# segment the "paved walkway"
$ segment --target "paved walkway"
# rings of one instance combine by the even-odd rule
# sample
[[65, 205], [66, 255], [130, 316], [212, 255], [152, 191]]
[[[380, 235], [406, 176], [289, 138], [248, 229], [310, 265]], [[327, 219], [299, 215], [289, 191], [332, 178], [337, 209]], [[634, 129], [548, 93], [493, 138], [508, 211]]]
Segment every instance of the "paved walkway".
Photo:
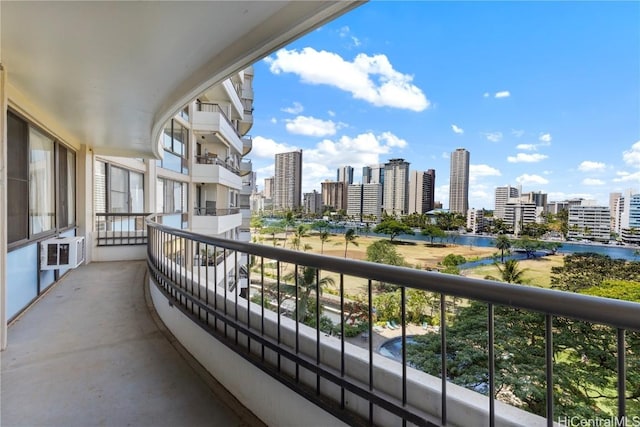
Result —
[[1, 353], [1, 392], [0, 425], [4, 427], [23, 426], [82, 426], [256, 426], [261, 424], [248, 410], [243, 407], [197, 365], [158, 323], [145, 298], [144, 283], [146, 264], [140, 261], [107, 263], [93, 263], [73, 271], [8, 328], [8, 349]]

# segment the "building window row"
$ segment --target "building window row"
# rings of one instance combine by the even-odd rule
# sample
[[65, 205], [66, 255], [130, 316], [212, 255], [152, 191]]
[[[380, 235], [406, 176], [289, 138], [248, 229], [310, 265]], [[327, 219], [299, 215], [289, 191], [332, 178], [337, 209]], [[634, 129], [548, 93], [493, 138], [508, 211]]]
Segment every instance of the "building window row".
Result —
[[144, 205], [144, 177], [143, 173], [130, 170], [102, 161], [96, 161], [95, 169], [94, 188], [94, 195], [95, 211], [98, 213], [141, 213], [145, 212]]
[[172, 118], [165, 126], [162, 137], [162, 141], [164, 150], [164, 155], [162, 160], [158, 160], [158, 166], [172, 171], [184, 174], [188, 174], [188, 152], [189, 130]]
[[8, 198], [7, 209], [7, 227], [8, 243], [10, 247], [18, 246], [26, 242], [44, 237], [74, 226], [75, 222], [75, 153], [10, 110], [7, 114], [7, 146], [8, 150], [7, 185]]

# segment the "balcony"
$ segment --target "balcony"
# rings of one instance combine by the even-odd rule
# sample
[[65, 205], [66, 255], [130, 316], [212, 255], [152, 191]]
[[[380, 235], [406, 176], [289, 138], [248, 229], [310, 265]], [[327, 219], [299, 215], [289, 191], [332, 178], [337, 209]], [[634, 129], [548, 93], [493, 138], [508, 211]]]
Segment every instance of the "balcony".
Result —
[[227, 116], [222, 108], [218, 104], [206, 103], [196, 103], [196, 110], [193, 115], [193, 120], [192, 124], [194, 133], [198, 134], [207, 133], [211, 133], [213, 136], [226, 145], [231, 147], [238, 153], [242, 152], [243, 148], [243, 143], [240, 135]]
[[[630, 340], [640, 329], [640, 305], [633, 303], [348, 260], [201, 236], [149, 222], [148, 265], [139, 262], [93, 263], [70, 273], [8, 329], [12, 343], [2, 357], [2, 423], [8, 425], [86, 425], [102, 418], [112, 425], [201, 425], [215, 420], [220, 425], [259, 424], [246, 409], [234, 406], [232, 412], [221, 403], [220, 393], [229, 390], [268, 425], [296, 425], [303, 419], [314, 420], [318, 425], [367, 424], [397, 426], [404, 420], [413, 425], [506, 425], [549, 426], [564, 418], [553, 410], [558, 391], [552, 362], [543, 375], [547, 382], [547, 418], [533, 415], [479, 393], [450, 383], [444, 378], [432, 377], [408, 365], [406, 353], [401, 351], [397, 361], [383, 357], [375, 351], [371, 290], [373, 282], [397, 283], [400, 296], [400, 339], [406, 344], [408, 336], [406, 297], [411, 288], [436, 293], [443, 321], [436, 333], [446, 348], [448, 327], [446, 312], [451, 296], [487, 302], [486, 335], [490, 360], [504, 359], [492, 351], [497, 327], [493, 309], [505, 305], [542, 314], [545, 339], [539, 345], [548, 360], [553, 362], [554, 338], [562, 333], [560, 319], [573, 318], [593, 322], [602, 333], [607, 325], [614, 327], [613, 349], [617, 348], [618, 415], [625, 415], [625, 390], [632, 390], [625, 376], [639, 362]], [[318, 268], [310, 295], [317, 295], [324, 272], [336, 272], [339, 294], [329, 297], [343, 314], [349, 302], [343, 284], [358, 277], [368, 282], [368, 296], [363, 302], [369, 327], [360, 337], [346, 338], [344, 324], [336, 336], [296, 321], [300, 298], [290, 279], [280, 272], [297, 265]], [[252, 284], [251, 302], [235, 284], [246, 280]], [[487, 389], [494, 388], [495, 370], [488, 364]], [[253, 268], [242, 269], [247, 259], [253, 259]], [[441, 359], [446, 373], [446, 356], [432, 355]], [[199, 254], [212, 254], [206, 263]], [[196, 375], [205, 375], [208, 387]], [[224, 397], [221, 401], [232, 402], [234, 397]], [[315, 304], [326, 304], [324, 297]]]
[[151, 307], [145, 281], [146, 263], [142, 261], [95, 262], [72, 271], [8, 328], [10, 344], [2, 354], [1, 424], [6, 426], [31, 425], [51, 426], [128, 425], [178, 426], [217, 425], [263, 425], [216, 381], [205, 373], [184, 348], [180, 346], [162, 324]]
[[242, 155], [243, 157], [250, 153], [252, 149], [252, 137], [245, 134], [246, 135], [242, 137], [243, 148]]
[[246, 160], [248, 161], [242, 161], [240, 165], [240, 176], [244, 177], [245, 176], [252, 172], [252, 164], [251, 160]]
[[[626, 398], [639, 384], [629, 384], [626, 372], [638, 363], [638, 354], [629, 347], [637, 339], [640, 328], [640, 304], [576, 294], [323, 256], [265, 246], [200, 236], [150, 223], [149, 263], [151, 294], [163, 322], [211, 374], [235, 394], [242, 395], [245, 403], [268, 425], [296, 424], [303, 416], [325, 425], [335, 425], [338, 419], [349, 424], [398, 425], [459, 425], [550, 426], [564, 415], [553, 410], [556, 401], [563, 398], [562, 383], [553, 371], [558, 361], [554, 340], [568, 332], [562, 327], [590, 322], [592, 332], [612, 334], [606, 351], [614, 351], [614, 378], [618, 385], [616, 415], [626, 416]], [[408, 294], [418, 290], [429, 293], [437, 303], [440, 320], [439, 327], [432, 330], [444, 348], [449, 348], [447, 334], [452, 303], [465, 304], [475, 301], [484, 302], [487, 363], [481, 388], [469, 389], [448, 382], [449, 351], [432, 354], [440, 361], [443, 374], [437, 377], [415, 369], [408, 362], [406, 349], [408, 340]], [[546, 367], [540, 375], [546, 387], [542, 415], [532, 414], [497, 399], [496, 379], [498, 362], [503, 365], [508, 355], [496, 352], [497, 331], [506, 327], [498, 322], [494, 314], [501, 306], [540, 316], [542, 337], [535, 345], [525, 346], [546, 360]], [[396, 361], [382, 356], [372, 344], [378, 332], [375, 328], [372, 285], [379, 282], [393, 284], [399, 294], [399, 339], [403, 345]], [[340, 320], [353, 306], [343, 287], [351, 280], [362, 280], [368, 290], [362, 304], [364, 332], [354, 339], [347, 338], [345, 321], [340, 322], [336, 334], [297, 321], [298, 313], [304, 313], [303, 299], [314, 298], [313, 325], [321, 325], [320, 306], [331, 306]], [[189, 247], [226, 253], [228, 259], [252, 259], [252, 266], [244, 271], [251, 288], [251, 298], [215, 283], [239, 282], [243, 271], [224, 269], [232, 276], [211, 280], [189, 266]], [[319, 298], [322, 279], [331, 274], [338, 294]], [[312, 267], [314, 274], [309, 284], [285, 273]], [[170, 241], [181, 241], [182, 253], [178, 256], [166, 246]], [[250, 389], [237, 375], [239, 371], [252, 378]], [[316, 404], [313, 417], [308, 406], [308, 399]], [[269, 404], [265, 404], [264, 395], [270, 395]], [[279, 405], [286, 405], [288, 411], [281, 411]]]
[[196, 156], [192, 174], [193, 182], [209, 184], [218, 184], [235, 189], [242, 189], [241, 169], [236, 168], [230, 162], [226, 162], [215, 156]]
[[207, 235], [219, 235], [240, 226], [242, 222], [242, 215], [239, 208], [214, 208], [196, 207], [194, 211], [194, 215], [192, 219], [190, 229], [195, 233], [199, 233]]

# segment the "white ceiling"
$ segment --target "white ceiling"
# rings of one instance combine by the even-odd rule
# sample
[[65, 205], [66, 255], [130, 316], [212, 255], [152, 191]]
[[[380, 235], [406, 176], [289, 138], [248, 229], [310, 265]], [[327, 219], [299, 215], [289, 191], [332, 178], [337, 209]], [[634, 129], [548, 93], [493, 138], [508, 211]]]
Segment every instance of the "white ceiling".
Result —
[[0, 5], [1, 21], [0, 59], [7, 72], [10, 87], [65, 129], [74, 144], [87, 144], [102, 154], [159, 157], [158, 138], [164, 122], [204, 90], [312, 29], [359, 5], [359, 2], [299, 1], [109, 1], [57, 2], [1, 1]]

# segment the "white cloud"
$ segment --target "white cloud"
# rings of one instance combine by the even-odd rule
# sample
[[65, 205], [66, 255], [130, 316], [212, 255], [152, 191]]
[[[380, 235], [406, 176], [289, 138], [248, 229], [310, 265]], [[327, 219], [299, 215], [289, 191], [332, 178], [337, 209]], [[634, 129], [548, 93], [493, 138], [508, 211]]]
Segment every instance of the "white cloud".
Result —
[[449, 159], [450, 157], [450, 153], [448, 152], [442, 152], [441, 157], [444, 159]]
[[640, 168], [640, 140], [631, 146], [631, 150], [625, 150], [623, 153], [623, 159], [625, 163], [631, 166]]
[[281, 111], [291, 114], [300, 114], [303, 110], [304, 112], [304, 108], [301, 103], [297, 102], [293, 102], [293, 106], [287, 107], [282, 108]]
[[279, 121], [274, 117], [273, 116], [270, 120], [270, 122], [273, 124], [275, 124]]
[[515, 156], [508, 156], [507, 161], [511, 163], [533, 163], [541, 161], [549, 157], [546, 155], [534, 153], [534, 154], [523, 153], [519, 153]]
[[582, 180], [582, 184], [588, 186], [600, 186], [605, 184], [605, 182], [599, 179], [587, 178], [586, 178]]
[[487, 98], [491, 95], [487, 92], [485, 92], [483, 95], [484, 98]]
[[547, 184], [550, 182], [548, 180], [538, 175], [534, 175], [524, 174], [516, 178], [516, 182], [522, 185], [542, 185]]
[[488, 132], [483, 134], [486, 138], [488, 140], [492, 142], [498, 142], [502, 139], [503, 135], [502, 132]]
[[605, 163], [600, 162], [588, 161], [584, 161], [578, 166], [578, 170], [582, 172], [585, 172], [604, 171], [606, 167]]
[[496, 97], [494, 98], [503, 98], [510, 97], [510, 92], [508, 91], [498, 91], [500, 92], [496, 92], [494, 96]]
[[518, 144], [516, 147], [516, 149], [520, 150], [531, 151], [536, 151], [537, 149], [537, 148], [536, 144]]
[[470, 176], [501, 176], [501, 172], [497, 169], [487, 165], [483, 164], [476, 165], [471, 164], [469, 168], [470, 170], [469, 172]]
[[336, 133], [336, 125], [332, 120], [326, 121], [312, 117], [304, 116], [297, 116], [295, 119], [286, 119], [286, 127], [287, 131], [293, 134], [321, 137], [333, 135]]
[[356, 37], [355, 36], [351, 36], [351, 39], [355, 47], [359, 47], [361, 44], [360, 40]]
[[259, 136], [253, 137], [251, 156], [254, 157], [269, 158], [274, 159], [275, 154], [278, 153], [293, 151], [297, 149], [295, 146], [291, 146], [286, 144], [279, 143], [270, 138], [266, 138]]
[[376, 106], [383, 106], [420, 111], [427, 109], [430, 103], [420, 88], [412, 84], [413, 76], [401, 73], [395, 70], [385, 55], [381, 54], [370, 56], [362, 53], [357, 55], [352, 62], [347, 61], [338, 54], [326, 51], [317, 51], [309, 46], [299, 51], [283, 49], [279, 50], [275, 55], [265, 59], [273, 74], [288, 73], [297, 74], [304, 83], [319, 85], [323, 84], [335, 87], [352, 94], [354, 98], [366, 101]]
[[523, 136], [525, 132], [524, 130], [517, 130], [513, 129], [511, 132], [514, 137], [519, 138]]
[[[335, 140], [325, 139], [318, 143], [313, 148], [303, 149], [303, 191], [307, 192], [315, 189], [319, 191], [320, 183], [327, 179], [335, 179], [335, 171], [339, 166], [349, 165], [358, 170], [367, 165], [379, 163], [396, 154], [399, 150], [408, 145], [407, 141], [390, 132], [385, 132], [378, 134], [367, 132], [352, 137], [348, 136], [342, 136]], [[271, 177], [275, 154], [295, 150], [296, 148], [261, 136], [253, 137], [253, 145], [252, 156], [269, 159], [270, 164], [262, 169], [256, 169], [259, 173], [259, 180], [264, 178], [260, 170], [271, 171]]]
[[635, 173], [623, 172], [622, 171], [617, 173], [618, 178], [614, 178], [613, 181], [616, 182], [632, 182], [636, 184], [640, 181], [640, 171], [634, 172]]
[[549, 175], [553, 174], [553, 172], [549, 170], [544, 170], [543, 173], [545, 175]]
[[350, 31], [350, 28], [347, 26], [342, 26], [338, 31], [338, 35], [343, 38], [348, 36]]
[[451, 127], [454, 133], [459, 134], [463, 134], [464, 132], [464, 130], [456, 125], [454, 124], [452, 124]]
[[336, 113], [334, 111], [330, 110], [327, 111], [329, 112], [327, 112], [330, 117], [335, 117]]
[[539, 137], [539, 141], [547, 143], [550, 143], [552, 139], [550, 133], [541, 133]]

